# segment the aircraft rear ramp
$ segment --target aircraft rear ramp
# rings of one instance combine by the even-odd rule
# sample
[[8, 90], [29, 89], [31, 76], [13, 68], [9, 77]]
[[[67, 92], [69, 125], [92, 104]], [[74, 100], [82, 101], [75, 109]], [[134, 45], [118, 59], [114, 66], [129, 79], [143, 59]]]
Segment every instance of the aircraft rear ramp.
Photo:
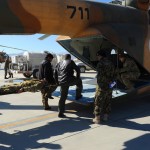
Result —
[[[122, 89], [119, 89], [116, 87], [113, 89], [112, 98], [115, 100], [119, 98], [123, 98], [125, 99], [131, 96], [135, 97], [135, 96], [139, 97], [137, 96], [143, 96], [145, 94], [150, 94], [150, 81], [137, 81], [135, 85], [135, 89], [134, 89], [130, 91]], [[81, 99], [77, 100], [75, 100], [75, 86], [70, 86], [68, 94], [67, 100], [74, 101], [72, 102], [78, 103], [84, 105], [89, 105], [93, 104], [94, 100], [95, 93], [96, 87], [96, 85], [88, 84], [83, 84], [83, 91], [82, 93], [83, 97]], [[54, 96], [59, 97], [60, 97], [60, 88], [59, 86], [53, 94]]]

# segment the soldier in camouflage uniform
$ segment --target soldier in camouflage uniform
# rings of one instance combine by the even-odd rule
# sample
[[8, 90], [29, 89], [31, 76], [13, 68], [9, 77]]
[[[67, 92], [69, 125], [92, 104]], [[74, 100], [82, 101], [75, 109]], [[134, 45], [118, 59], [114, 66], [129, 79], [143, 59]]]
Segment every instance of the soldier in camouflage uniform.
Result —
[[35, 92], [40, 91], [45, 84], [45, 82], [41, 80], [42, 81], [35, 79], [33, 80], [31, 80], [25, 81], [21, 83], [8, 85], [4, 85], [0, 87], [0, 95], [4, 95], [16, 93], [27, 92]]
[[101, 119], [106, 120], [108, 119], [108, 114], [109, 114], [111, 110], [111, 106], [112, 90], [113, 89], [109, 88], [110, 83], [113, 81], [115, 69], [113, 64], [112, 63], [109, 59], [108, 60], [104, 51], [99, 51], [98, 50], [97, 55], [99, 61], [97, 65], [97, 84], [95, 96], [95, 105], [94, 110], [95, 118], [93, 120], [94, 123], [99, 124]]
[[119, 80], [125, 85], [127, 89], [133, 89], [134, 87], [134, 81], [138, 79], [140, 75], [140, 71], [137, 65], [134, 60], [130, 58], [124, 54], [119, 54], [119, 60], [123, 63], [123, 67], [117, 70], [119, 71], [117, 71], [119, 75]]
[[4, 75], [4, 79], [8, 79], [7, 76], [9, 68], [10, 61], [9, 56], [8, 56], [5, 61], [4, 70], [5, 71]]

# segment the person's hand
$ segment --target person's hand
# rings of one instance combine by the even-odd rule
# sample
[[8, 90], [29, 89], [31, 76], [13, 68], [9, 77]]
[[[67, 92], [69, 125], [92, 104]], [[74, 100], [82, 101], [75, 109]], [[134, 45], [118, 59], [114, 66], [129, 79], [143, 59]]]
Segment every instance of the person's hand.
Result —
[[43, 79], [44, 80], [39, 80], [44, 84], [48, 83], [47, 82], [47, 81]]

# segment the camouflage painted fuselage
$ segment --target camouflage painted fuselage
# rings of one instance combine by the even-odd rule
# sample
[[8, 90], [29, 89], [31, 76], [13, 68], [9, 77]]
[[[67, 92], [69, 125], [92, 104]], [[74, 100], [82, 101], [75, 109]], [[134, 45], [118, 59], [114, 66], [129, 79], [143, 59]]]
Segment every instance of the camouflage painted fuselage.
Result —
[[1, 19], [0, 28], [0, 34], [30, 34], [39, 33], [50, 34], [65, 35], [71, 37], [69, 38], [86, 37], [99, 35], [103, 35], [105, 37], [118, 47], [125, 50], [150, 72], [150, 64], [149, 31], [149, 17], [147, 9], [149, 5], [149, 1], [143, 3], [142, 0], [129, 0], [136, 3], [135, 7], [126, 7], [117, 5], [102, 3], [88, 1], [70, 0], [0, 0], [0, 21]]
[[6, 62], [5, 61], [5, 60], [8, 55], [4, 52], [0, 52], [0, 63]]

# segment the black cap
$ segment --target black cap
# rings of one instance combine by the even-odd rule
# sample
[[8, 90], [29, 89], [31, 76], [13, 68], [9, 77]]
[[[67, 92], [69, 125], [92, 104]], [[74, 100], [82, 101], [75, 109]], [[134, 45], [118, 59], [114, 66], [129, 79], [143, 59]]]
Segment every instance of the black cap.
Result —
[[69, 54], [65, 54], [64, 57], [65, 60], [71, 59], [71, 55]]
[[99, 51], [98, 51], [96, 55], [99, 56], [107, 57], [106, 56], [106, 55], [105, 51], [101, 50]]
[[47, 53], [46, 57], [45, 58], [45, 59], [50, 58], [48, 57], [54, 58], [54, 57], [51, 53]]

